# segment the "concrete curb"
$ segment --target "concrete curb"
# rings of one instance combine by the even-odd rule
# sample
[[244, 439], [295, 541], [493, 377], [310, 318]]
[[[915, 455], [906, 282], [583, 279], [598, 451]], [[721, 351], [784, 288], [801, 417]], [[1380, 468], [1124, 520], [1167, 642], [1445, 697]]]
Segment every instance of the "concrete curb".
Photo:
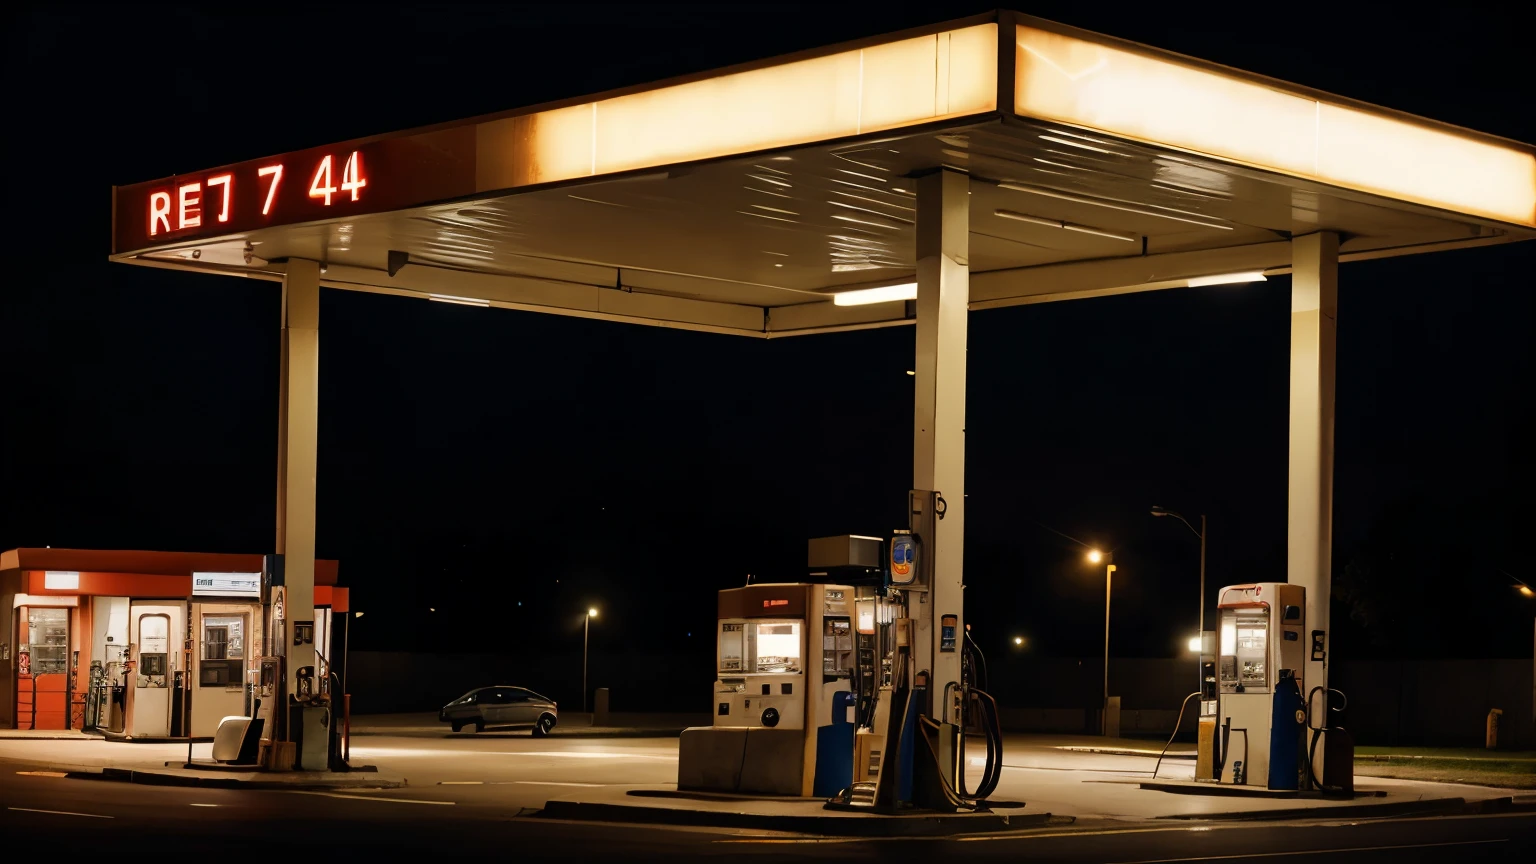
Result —
[[406, 781], [385, 780], [366, 772], [354, 780], [340, 778], [312, 779], [296, 774], [280, 776], [294, 776], [295, 780], [257, 779], [242, 779], [235, 777], [206, 777], [188, 773], [112, 768], [104, 768], [98, 771], [74, 770], [66, 771], [67, 778], [161, 786], [256, 790], [290, 790], [301, 791], [376, 788], [399, 788], [406, 785]]
[[881, 815], [760, 814], [738, 811], [715, 811], [556, 800], [547, 802], [540, 814], [544, 818], [574, 821], [725, 828], [742, 828], [828, 836], [859, 837], [931, 837], [988, 833], [1070, 823], [1072, 817], [1053, 817], [1049, 814], [1010, 815], [1000, 813]]
[[1459, 797], [1368, 804], [1228, 812], [1223, 813], [1179, 814], [1155, 817], [1160, 820], [1196, 821], [1203, 820], [1234, 821], [1272, 821], [1305, 819], [1360, 818], [1375, 818], [1440, 815], [1478, 815], [1486, 813], [1506, 812], [1512, 809], [1510, 798], [1471, 802]]

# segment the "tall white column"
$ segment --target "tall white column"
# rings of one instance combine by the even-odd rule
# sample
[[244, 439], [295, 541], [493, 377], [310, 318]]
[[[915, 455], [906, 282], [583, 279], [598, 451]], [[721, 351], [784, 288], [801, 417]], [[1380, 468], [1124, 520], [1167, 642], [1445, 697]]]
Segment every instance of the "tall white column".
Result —
[[[296, 693], [296, 672], [301, 666], [315, 666], [315, 645], [293, 645], [295, 623], [314, 622], [314, 575], [315, 569], [319, 351], [319, 266], [314, 261], [289, 259], [283, 285], [281, 328], [281, 373], [278, 446], [276, 551], [284, 557], [284, 581], [286, 588], [286, 679], [289, 694]], [[287, 711], [287, 706], [277, 706], [277, 712]]]
[[[917, 272], [914, 455], [914, 488], [939, 492], [947, 505], [943, 519], [936, 522], [936, 536], [925, 553], [933, 556], [933, 578], [926, 612], [919, 617], [917, 667], [930, 669], [935, 712], [942, 720], [950, 716], [940, 704], [946, 683], [959, 682], [964, 629], [963, 594], [965, 491], [965, 407], [968, 318], [968, 248], [969, 180], [965, 174], [941, 169], [917, 180]], [[953, 646], [944, 651], [941, 619], [948, 614], [956, 616]]]
[[[1327, 686], [1327, 661], [1312, 659], [1310, 631], [1328, 631], [1331, 590], [1332, 504], [1333, 495], [1338, 239], [1337, 233], [1321, 232], [1293, 239], [1293, 257], [1290, 361], [1290, 398], [1287, 581], [1306, 588], [1305, 639], [1304, 697], [1316, 686]], [[1321, 774], [1322, 747], [1318, 748], [1316, 773]], [[1326, 712], [1326, 702], [1320, 698], [1313, 708]]]

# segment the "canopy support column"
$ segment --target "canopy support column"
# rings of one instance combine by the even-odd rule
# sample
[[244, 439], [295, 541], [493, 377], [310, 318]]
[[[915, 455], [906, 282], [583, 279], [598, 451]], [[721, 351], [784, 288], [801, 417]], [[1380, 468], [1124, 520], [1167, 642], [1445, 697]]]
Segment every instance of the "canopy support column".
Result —
[[[1314, 687], [1327, 687], [1326, 636], [1329, 626], [1331, 576], [1338, 251], [1339, 239], [1335, 232], [1319, 232], [1294, 239], [1290, 333], [1290, 396], [1287, 582], [1306, 587], [1305, 637], [1304, 699]], [[1327, 699], [1323, 698], [1313, 705], [1313, 725], [1326, 725]], [[1321, 777], [1323, 754], [1319, 746], [1314, 772]], [[1311, 635], [1319, 631], [1324, 635], [1320, 652]]]
[[[280, 361], [281, 369], [278, 446], [276, 552], [283, 556], [283, 579], [286, 593], [285, 626], [279, 635], [284, 639], [285, 675], [290, 705], [274, 706], [273, 716], [287, 715], [287, 739], [299, 741], [295, 767], [307, 770], [326, 770], [328, 745], [325, 734], [309, 734], [324, 709], [293, 706], [292, 699], [299, 693], [297, 675], [303, 667], [317, 672], [313, 645], [318, 422], [319, 308], [320, 274], [317, 262], [290, 258], [283, 282]], [[312, 678], [313, 692], [318, 693], [322, 682]], [[307, 624], [309, 640], [297, 640]]]
[[[960, 681], [964, 631], [963, 588], [965, 493], [965, 409], [969, 288], [968, 255], [969, 178], [963, 173], [941, 169], [917, 179], [917, 268], [914, 457], [914, 489], [939, 492], [944, 502], [943, 517], [935, 521], [935, 538], [922, 538], [932, 559], [932, 585], [918, 620], [917, 669], [929, 669], [935, 718], [955, 720], [951, 706], [942, 705], [947, 683]], [[945, 631], [944, 618], [954, 616], [953, 629]]]

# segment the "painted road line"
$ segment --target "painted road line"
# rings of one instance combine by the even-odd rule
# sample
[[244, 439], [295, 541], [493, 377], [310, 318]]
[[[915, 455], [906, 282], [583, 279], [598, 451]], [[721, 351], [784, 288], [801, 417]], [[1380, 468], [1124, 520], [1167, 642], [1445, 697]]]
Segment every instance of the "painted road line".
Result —
[[210, 803], [192, 803], [188, 806], [196, 807], [209, 808], [213, 808], [221, 806], [221, 805]]
[[483, 785], [485, 781], [438, 781], [437, 785]]
[[543, 781], [528, 781], [520, 780], [518, 781], [497, 781], [494, 785], [527, 785], [573, 787], [594, 788], [602, 788], [613, 784], [569, 782]]
[[307, 794], [330, 798], [379, 802], [413, 804], [444, 806], [455, 806], [457, 802], [416, 799], [406, 799], [361, 795], [295, 790], [299, 794]]
[[481, 755], [493, 755], [585, 759], [643, 759], [667, 761], [677, 761], [677, 755], [663, 755], [572, 751], [562, 751], [558, 752], [550, 751], [533, 752], [523, 751], [493, 751], [477, 754]]
[[63, 772], [47, 771], [17, 771], [16, 774], [22, 776], [32, 776], [56, 778], [65, 778], [69, 775]]
[[53, 815], [61, 815], [91, 818], [110, 819], [116, 818], [108, 815], [92, 814], [68, 811], [61, 811], [19, 807], [7, 807], [9, 811], [28, 812]]

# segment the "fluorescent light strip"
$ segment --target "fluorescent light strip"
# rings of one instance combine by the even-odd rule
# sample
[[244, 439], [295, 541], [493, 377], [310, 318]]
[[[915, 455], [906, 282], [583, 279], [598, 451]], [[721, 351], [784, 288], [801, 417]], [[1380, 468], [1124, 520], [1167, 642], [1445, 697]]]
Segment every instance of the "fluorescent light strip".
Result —
[[1231, 226], [1206, 220], [1175, 215], [1151, 209], [1048, 189], [1011, 183], [1000, 183], [998, 188], [1055, 198], [1062, 200], [1151, 216], [1222, 230], [1232, 230]]
[[1266, 277], [1262, 271], [1254, 271], [1189, 278], [1187, 287], [1198, 287], [1229, 284], [1236, 284], [1267, 281]]
[[1136, 242], [1140, 241], [1140, 235], [1127, 234], [1039, 217], [1032, 216], [1004, 209], [996, 209], [994, 215], [1001, 218], [1048, 227], [1055, 228], [1130, 242]]
[[912, 300], [917, 299], [917, 283], [908, 283], [899, 285], [839, 292], [833, 295], [833, 300], [836, 306], [853, 306], [889, 302]]
[[490, 300], [454, 296], [450, 295], [429, 294], [428, 299], [435, 302], [440, 302], [461, 305], [484, 307], [490, 306]]

